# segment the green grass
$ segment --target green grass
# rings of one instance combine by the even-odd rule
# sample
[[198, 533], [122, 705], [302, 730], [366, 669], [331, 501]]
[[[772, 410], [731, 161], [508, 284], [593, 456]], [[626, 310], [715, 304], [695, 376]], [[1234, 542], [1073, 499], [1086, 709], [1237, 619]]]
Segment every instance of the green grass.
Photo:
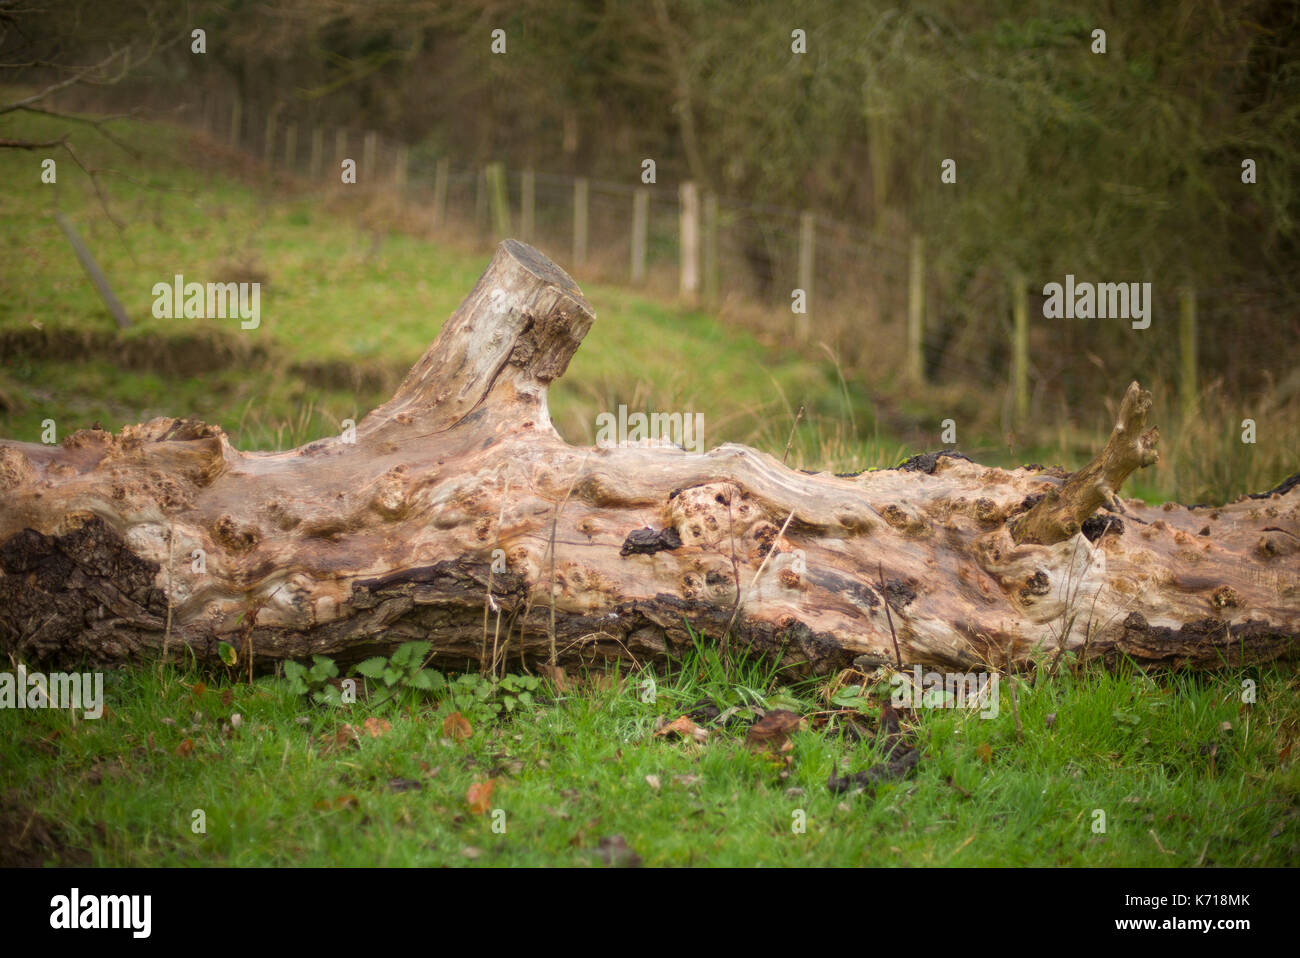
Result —
[[[11, 848], [33, 812], [45, 844], [24, 851], [48, 864], [143, 865], [602, 865], [601, 839], [621, 836], [646, 865], [1044, 865], [1207, 866], [1293, 864], [1300, 853], [1300, 775], [1288, 752], [1297, 728], [1295, 676], [1267, 668], [1249, 674], [1258, 684], [1258, 705], [1241, 705], [1241, 676], [1142, 675], [1070, 670], [1017, 689], [1021, 734], [1004, 684], [995, 719], [953, 707], [903, 713], [922, 753], [915, 775], [860, 794], [832, 795], [827, 776], [867, 768], [882, 760], [871, 736], [855, 742], [841, 731], [850, 717], [872, 728], [890, 686], [880, 677], [858, 711], [829, 706], [822, 686], [780, 684], [770, 670], [750, 664], [727, 681], [714, 652], [701, 652], [655, 680], [653, 697], [642, 673], [597, 672], [572, 681], [565, 693], [546, 687], [534, 706], [504, 718], [474, 717], [471, 737], [461, 742], [443, 734], [443, 721], [461, 701], [404, 699], [379, 705], [313, 706], [273, 676], [252, 683], [143, 669], [108, 674], [105, 717], [92, 721], [55, 710], [0, 710], [0, 763], [4, 768], [4, 822]], [[794, 708], [812, 721], [783, 756], [745, 745], [745, 721], [697, 743], [654, 734], [657, 725], [681, 715], [703, 698], [727, 705]], [[370, 716], [391, 722], [389, 731], [340, 748], [332, 746], [345, 722], [361, 728]], [[491, 778], [495, 786], [486, 812], [471, 810], [466, 791]], [[196, 808], [207, 818], [204, 834], [191, 830]], [[1101, 811], [1106, 832], [1093, 831]], [[801, 810], [807, 828], [793, 829]]]
[[[192, 415], [225, 425], [238, 448], [276, 448], [336, 433], [343, 418], [357, 418], [384, 400], [470, 289], [491, 256], [365, 223], [377, 216], [364, 194], [302, 195], [281, 184], [275, 194], [240, 172], [222, 148], [167, 128], [125, 122], [119, 132], [143, 151], [140, 160], [87, 132], [77, 142], [88, 164], [133, 170], [130, 180], [101, 176], [109, 210], [127, 226], [121, 234], [111, 225], [86, 176], [58, 153], [58, 185], [40, 184], [38, 157], [0, 150], [0, 174], [10, 186], [0, 197], [0, 257], [23, 268], [6, 270], [6, 295], [0, 298], [0, 333], [28, 338], [8, 356], [0, 383], [0, 434], [36, 442], [45, 419], [54, 419], [61, 435], [99, 420], [109, 430], [156, 415]], [[830, 366], [762, 347], [752, 335], [723, 326], [716, 318], [599, 285], [585, 290], [599, 317], [565, 376], [552, 390], [551, 412], [561, 433], [576, 443], [594, 443], [596, 413], [626, 403], [633, 409], [704, 412], [706, 444], [754, 439], [779, 420], [782, 445], [793, 418], [780, 399], [841, 415], [839, 388]], [[260, 328], [244, 331], [232, 320], [159, 319], [152, 315], [153, 285], [178, 273], [193, 281], [255, 279], [263, 283]], [[136, 325], [120, 336], [52, 218], [58, 207], [76, 224]], [[59, 127], [40, 118], [10, 120], [14, 135], [49, 136]], [[98, 337], [71, 357], [45, 345], [63, 335]], [[354, 372], [371, 374], [359, 387], [350, 380]]]

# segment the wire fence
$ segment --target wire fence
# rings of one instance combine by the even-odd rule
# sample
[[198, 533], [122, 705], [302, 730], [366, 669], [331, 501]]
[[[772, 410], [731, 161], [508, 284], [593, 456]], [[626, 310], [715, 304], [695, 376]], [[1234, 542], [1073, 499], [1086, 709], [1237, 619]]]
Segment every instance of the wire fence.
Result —
[[[429, 224], [486, 248], [508, 235], [533, 243], [579, 278], [631, 286], [732, 315], [777, 341], [814, 349], [822, 343], [843, 366], [903, 379], [918, 388], [964, 387], [995, 407], [1004, 427], [1071, 420], [1070, 410], [1114, 391], [1115, 381], [1162, 379], [1176, 384], [1185, 414], [1193, 415], [1205, 358], [1211, 356], [1216, 376], [1279, 369], [1278, 337], [1291, 344], [1300, 339], [1300, 320], [1293, 301], [1269, 288], [1154, 286], [1140, 350], [1134, 346], [1132, 323], [1116, 318], [1088, 322], [1047, 316], [1041, 287], [990, 268], [957, 284], [940, 282], [929, 264], [936, 240], [918, 235], [887, 235], [809, 211], [736, 202], [699, 191], [694, 185], [614, 182], [490, 164], [470, 166], [362, 129], [322, 125], [278, 108], [247, 110], [238, 98], [204, 93], [172, 115], [217, 142], [259, 160], [268, 172], [319, 184], [324, 191], [354, 190], [388, 197]], [[1269, 320], [1277, 336], [1228, 339], [1244, 309]], [[78, 109], [110, 113], [121, 90], [79, 91]]]

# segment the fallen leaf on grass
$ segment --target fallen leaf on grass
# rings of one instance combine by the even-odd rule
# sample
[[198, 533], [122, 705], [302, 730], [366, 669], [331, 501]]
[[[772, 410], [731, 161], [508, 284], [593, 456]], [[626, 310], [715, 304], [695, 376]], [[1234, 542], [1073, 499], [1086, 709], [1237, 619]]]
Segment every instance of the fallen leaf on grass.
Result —
[[342, 749], [350, 745], [360, 747], [360, 736], [356, 728], [350, 724], [344, 724], [332, 733], [328, 732], [322, 733], [319, 739], [324, 753]]
[[746, 742], [751, 746], [764, 746], [783, 751], [791, 732], [807, 726], [805, 720], [794, 712], [782, 709], [773, 709], [752, 725], [747, 735]]
[[655, 736], [665, 736], [671, 734], [676, 734], [682, 738], [702, 742], [706, 741], [709, 735], [708, 731], [699, 727], [686, 714], [682, 716], [655, 732]]
[[992, 747], [987, 743], [981, 743], [975, 750], [975, 754], [983, 763], [987, 764], [991, 762], [992, 754]]
[[661, 781], [658, 775], [649, 774], [644, 777], [646, 782], [654, 791], [659, 791], [661, 787]]
[[193, 753], [195, 745], [192, 739], [186, 737], [178, 746], [176, 750], [176, 754], [181, 757], [188, 757]]
[[447, 716], [442, 725], [443, 734], [455, 740], [466, 740], [472, 735], [472, 727], [469, 722], [458, 710]]
[[471, 811], [477, 814], [484, 814], [489, 810], [491, 797], [495, 786], [495, 780], [489, 779], [483, 782], [472, 784], [467, 791], [466, 800]]
[[543, 669], [544, 673], [553, 683], [557, 691], [562, 693], [567, 692], [569, 685], [567, 675], [564, 668], [558, 665], [553, 667], [547, 666]]
[[314, 803], [314, 807], [321, 810], [332, 810], [346, 808], [354, 808], [359, 807], [359, 801], [354, 794], [348, 793], [336, 797], [333, 799], [322, 799]]
[[373, 738], [378, 738], [392, 729], [391, 723], [386, 719], [372, 716], [365, 719], [363, 726], [368, 735]]

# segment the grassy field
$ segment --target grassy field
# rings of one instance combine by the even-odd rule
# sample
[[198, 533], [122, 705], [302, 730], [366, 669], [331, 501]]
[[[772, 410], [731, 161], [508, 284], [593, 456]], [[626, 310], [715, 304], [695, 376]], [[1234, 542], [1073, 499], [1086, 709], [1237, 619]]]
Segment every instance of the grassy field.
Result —
[[[61, 435], [99, 420], [108, 429], [158, 415], [191, 415], [223, 424], [239, 448], [275, 449], [336, 433], [343, 418], [358, 419], [386, 397], [472, 286], [490, 256], [386, 228], [409, 219], [409, 211], [379, 209], [362, 194], [303, 195], [290, 185], [262, 183], [221, 147], [169, 129], [129, 123], [123, 133], [142, 151], [139, 160], [91, 136], [82, 156], [89, 165], [132, 168], [131, 179], [100, 176], [110, 212], [126, 225], [120, 233], [108, 219], [87, 177], [60, 153], [57, 185], [41, 184], [38, 157], [0, 151], [0, 174], [10, 186], [0, 196], [0, 251], [5, 267], [5, 296], [0, 298], [0, 343], [6, 354], [0, 386], [0, 434], [36, 442], [45, 419], [54, 419]], [[599, 317], [564, 378], [551, 391], [556, 426], [571, 442], [594, 443], [596, 413], [626, 403], [631, 408], [704, 412], [707, 445], [743, 440], [783, 449], [799, 405], [807, 407], [795, 456], [813, 455], [828, 435], [841, 441], [846, 466], [893, 464], [906, 453], [901, 444], [876, 437], [870, 405], [840, 383], [833, 365], [778, 352], [711, 317], [612, 288], [585, 286]], [[261, 281], [261, 327], [242, 331], [237, 320], [157, 319], [152, 314], [152, 287], [180, 273], [188, 280]], [[77, 225], [136, 325], [120, 336], [52, 218], [58, 208]], [[20, 131], [35, 138], [51, 134], [52, 126], [37, 118], [25, 120]]]
[[[704, 650], [666, 676], [605, 672], [572, 677], [563, 692], [541, 682], [530, 704], [492, 714], [486, 682], [425, 698], [413, 691], [343, 706], [315, 705], [275, 677], [253, 682], [144, 670], [109, 675], [105, 715], [94, 722], [59, 711], [0, 710], [0, 753], [8, 780], [0, 814], [0, 855], [11, 862], [113, 865], [623, 865], [1086, 865], [1163, 866], [1288, 865], [1300, 860], [1300, 773], [1289, 755], [1297, 734], [1296, 676], [1271, 669], [1214, 677], [1118, 675], [1084, 669], [1017, 685], [1014, 708], [1004, 683], [993, 719], [971, 708], [916, 709], [904, 726], [920, 755], [913, 775], [835, 794], [828, 777], [859, 772], [884, 760], [875, 720], [892, 687], [883, 675], [836, 688], [783, 683], [759, 666], [743, 667], [728, 680], [715, 656]], [[757, 709], [793, 709], [809, 723], [785, 744], [748, 745], [745, 732]], [[655, 733], [662, 724], [706, 705], [739, 709], [730, 728], [698, 716], [704, 741]], [[1257, 682], [1257, 705], [1242, 704], [1242, 678]]]
[[[572, 675], [562, 689], [542, 682], [508, 714], [493, 711], [509, 692], [472, 679], [431, 695], [369, 696], [350, 706], [315, 705], [282, 676], [243, 682], [233, 676], [142, 670], [108, 674], [104, 718], [89, 721], [69, 711], [0, 709], [0, 860], [10, 864], [627, 864], [871, 864], [1282, 865], [1300, 860], [1300, 778], [1290, 751], [1300, 728], [1294, 671], [1270, 668], [1213, 676], [1117, 674], [1068, 667], [1003, 689], [996, 718], [953, 707], [907, 712], [903, 728], [920, 755], [914, 774], [836, 795], [827, 778], [873, 767], [887, 757], [876, 734], [889, 676], [844, 676], [832, 683], [787, 683], [757, 663], [729, 676], [708, 650], [663, 675]], [[57, 185], [40, 183], [40, 155], [0, 150], [0, 435], [36, 441], [47, 418], [64, 434], [98, 421], [110, 429], [158, 415], [191, 415], [225, 425], [237, 447], [273, 450], [331, 434], [384, 399], [483, 270], [485, 253], [409, 229], [411, 214], [352, 194], [309, 195], [293, 184], [269, 183], [243, 158], [165, 127], [123, 125], [138, 159], [84, 131], [76, 140], [86, 164], [131, 172], [100, 177], [114, 228], [85, 176], [59, 151]], [[774, 349], [712, 317], [615, 288], [583, 285], [599, 319], [552, 398], [557, 427], [572, 442], [592, 442], [596, 412], [617, 407], [703, 411], [708, 445], [739, 439], [781, 455], [798, 407], [805, 406], [790, 464], [851, 469], [891, 464], [919, 449], [883, 433], [868, 384], [842, 378], [832, 361]], [[151, 286], [178, 273], [197, 281], [247, 279], [263, 282], [262, 327], [244, 332], [237, 323], [153, 318]], [[137, 325], [118, 335], [53, 221], [62, 209], [95, 253]], [[786, 750], [746, 745], [746, 728], [765, 710], [785, 708], [805, 717]], [[1215, 475], [1196, 480], [1215, 489], [1273, 472], [1227, 441]], [[983, 457], [986, 461], [1082, 462], [1065, 444]], [[689, 712], [699, 719], [702, 741], [655, 734], [659, 726]], [[1174, 475], [1154, 472], [1135, 491], [1153, 499], [1178, 492]], [[56, 131], [37, 119], [7, 117], [6, 133], [39, 137]], [[1191, 462], [1215, 457], [1188, 434], [1166, 433]], [[1257, 684], [1257, 704], [1242, 703], [1243, 680]], [[707, 721], [735, 707], [730, 726]]]

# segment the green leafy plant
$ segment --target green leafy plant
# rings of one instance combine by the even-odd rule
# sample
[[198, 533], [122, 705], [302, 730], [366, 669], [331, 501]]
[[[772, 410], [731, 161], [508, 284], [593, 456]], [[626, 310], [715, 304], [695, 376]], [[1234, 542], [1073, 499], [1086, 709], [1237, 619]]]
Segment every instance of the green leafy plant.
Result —
[[456, 678], [449, 686], [450, 697], [456, 709], [473, 721], [482, 722], [498, 717], [503, 713], [510, 714], [521, 708], [528, 708], [534, 705], [534, 694], [541, 685], [537, 676], [510, 674], [500, 678], [483, 676], [476, 673], [467, 673]]
[[284, 663], [283, 671], [291, 692], [297, 695], [309, 695], [315, 703], [336, 706], [343, 704], [340, 690], [328, 680], [338, 676], [338, 669], [332, 659], [326, 656], [314, 655], [311, 668], [294, 661], [288, 661]]
[[447, 680], [441, 672], [433, 669], [425, 668], [432, 646], [430, 642], [417, 640], [402, 644], [390, 657], [376, 656], [365, 660], [355, 667], [354, 672], [380, 685], [390, 693], [381, 702], [394, 697], [404, 690], [409, 690], [421, 695], [431, 695], [447, 688]]

